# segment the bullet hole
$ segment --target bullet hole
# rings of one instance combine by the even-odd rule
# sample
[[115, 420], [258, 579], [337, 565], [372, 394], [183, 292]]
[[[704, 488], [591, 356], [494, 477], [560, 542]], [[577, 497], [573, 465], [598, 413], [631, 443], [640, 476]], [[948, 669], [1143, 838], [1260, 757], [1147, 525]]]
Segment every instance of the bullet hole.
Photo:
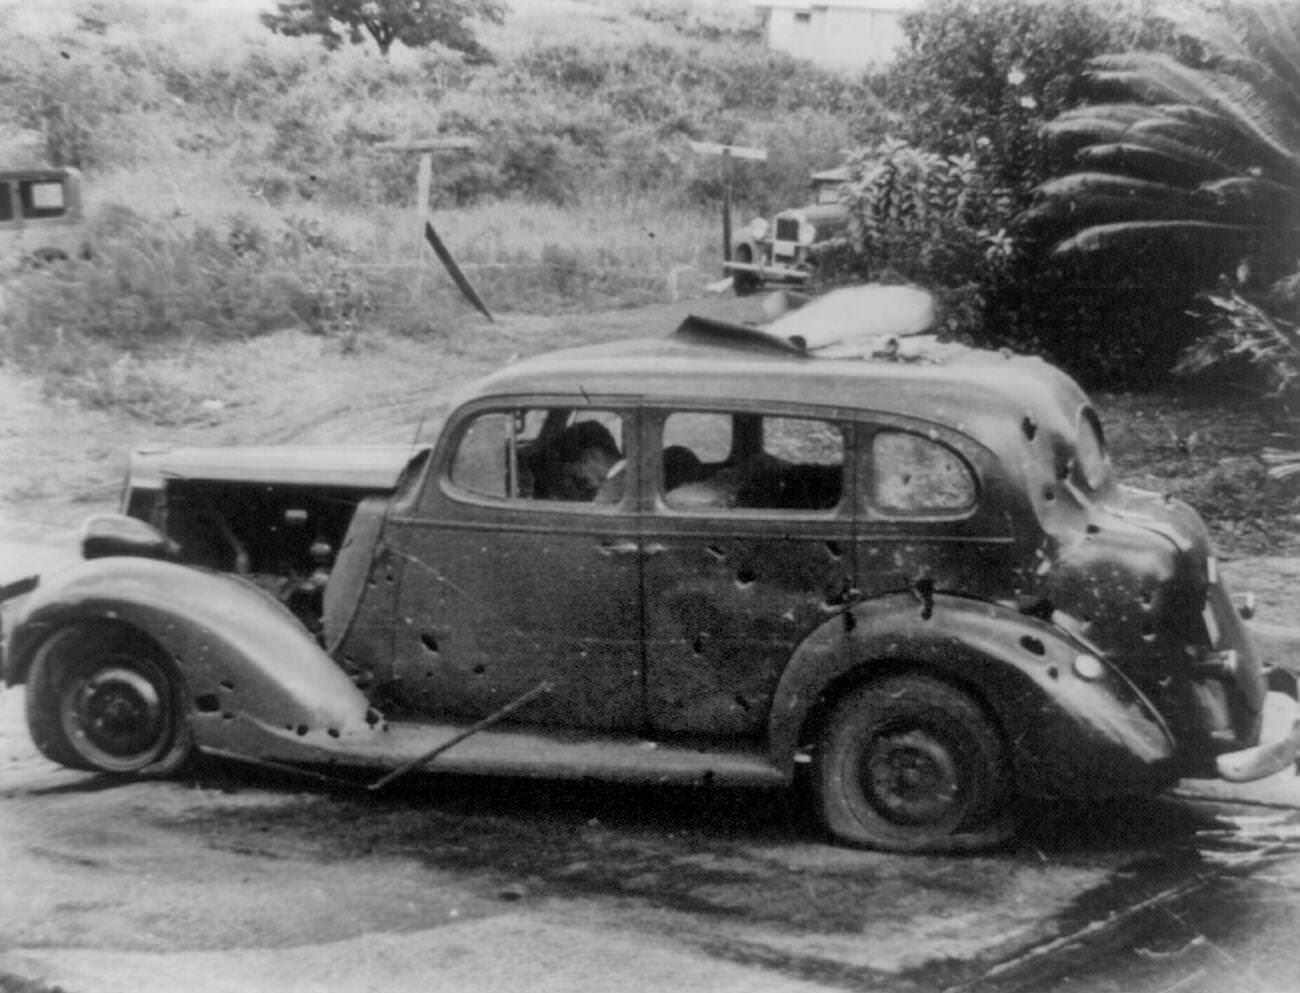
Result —
[[1033, 636], [1025, 635], [1020, 639], [1020, 643], [1023, 648], [1032, 654], [1041, 657], [1046, 654], [1046, 649], [1044, 643], [1039, 639]]
[[219, 683], [219, 687], [229, 692], [233, 692], [235, 688], [234, 683], [229, 680], [223, 680]]
[[741, 587], [746, 587], [754, 583], [757, 577], [755, 571], [749, 567], [743, 567], [738, 570], [736, 576], [737, 582]]
[[439, 653], [439, 647], [435, 636], [429, 632], [425, 632], [420, 635], [420, 641], [423, 647], [430, 653], [435, 654]]
[[365, 719], [368, 726], [372, 727], [381, 722], [382, 717], [378, 711], [373, 708], [367, 708]]
[[1021, 429], [1027, 440], [1032, 441], [1036, 435], [1038, 427], [1035, 420], [1030, 416], [1026, 414], [1021, 423]]
[[1049, 485], [1044, 487], [1043, 494], [1044, 499], [1049, 502], [1054, 501], [1056, 497], [1055, 488]]
[[340, 738], [340, 731], [336, 728], [331, 727], [327, 729], [327, 733], [329, 737], [336, 739]]
[[856, 619], [852, 613], [846, 612], [843, 614], [844, 622], [844, 629], [846, 633], [850, 633], [856, 628]]
[[1095, 524], [1089, 523], [1085, 529], [1087, 534], [1098, 534], [1101, 530], [1100, 526]]
[[929, 620], [933, 615], [935, 585], [933, 579], [926, 577], [915, 580], [913, 587], [913, 591], [922, 604], [922, 612], [921, 616], [923, 620]]
[[477, 676], [481, 676], [485, 674], [486, 670], [485, 666], [482, 664], [476, 664], [472, 670], [473, 674]]
[[749, 701], [742, 695], [737, 694], [734, 698], [734, 702], [743, 710], [748, 712], [751, 708]]
[[1041, 596], [1028, 595], [1018, 598], [1017, 607], [1022, 614], [1044, 620], [1051, 620], [1055, 610], [1054, 605], [1050, 599]]
[[692, 644], [692, 650], [697, 656], [703, 654], [704, 648], [703, 638], [697, 634]]
[[295, 733], [300, 737], [305, 736], [308, 732], [308, 726], [304, 724], [299, 724], [295, 729]]
[[219, 698], [214, 694], [205, 694], [195, 698], [195, 705], [197, 710], [202, 713], [214, 713], [220, 711], [221, 708]]
[[1059, 669], [1055, 666], [1050, 666], [1047, 670], [1047, 674], [1050, 678], [1054, 680], [1059, 678]]
[[831, 559], [836, 560], [840, 559], [843, 554], [843, 550], [841, 544], [835, 541], [828, 541], [825, 546]]
[[231, 712], [227, 711], [228, 712], [223, 712], [222, 717], [223, 721], [229, 722], [235, 720], [235, 714]]
[[726, 554], [723, 548], [715, 544], [710, 544], [705, 547], [707, 553], [714, 558], [720, 561], [726, 558]]

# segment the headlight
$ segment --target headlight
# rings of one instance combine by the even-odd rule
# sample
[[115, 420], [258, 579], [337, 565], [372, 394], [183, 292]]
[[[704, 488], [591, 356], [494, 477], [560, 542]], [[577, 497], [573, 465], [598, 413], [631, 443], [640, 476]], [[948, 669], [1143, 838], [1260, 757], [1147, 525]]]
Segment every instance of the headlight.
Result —
[[810, 245], [814, 242], [816, 235], [816, 228], [811, 222], [803, 221], [799, 223], [798, 234], [798, 239], [799, 243], [806, 246]]
[[756, 240], [760, 240], [766, 237], [769, 229], [769, 225], [766, 219], [759, 217], [753, 219], [748, 226], [748, 230], [751, 237]]

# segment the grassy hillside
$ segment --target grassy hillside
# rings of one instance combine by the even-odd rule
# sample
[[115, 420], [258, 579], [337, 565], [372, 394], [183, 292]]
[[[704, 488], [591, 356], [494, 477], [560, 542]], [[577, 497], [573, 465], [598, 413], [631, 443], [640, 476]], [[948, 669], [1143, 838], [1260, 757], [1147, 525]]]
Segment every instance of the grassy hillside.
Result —
[[436, 224], [494, 310], [535, 313], [642, 304], [694, 293], [719, 274], [719, 163], [690, 153], [690, 138], [767, 146], [770, 163], [740, 169], [736, 184], [743, 217], [805, 196], [808, 171], [832, 164], [875, 116], [863, 85], [764, 50], [754, 9], [741, 0], [658, 3], [627, 0], [517, 0], [505, 24], [482, 30], [494, 61], [471, 66], [449, 51], [395, 49], [387, 60], [367, 45], [328, 54], [315, 40], [274, 37], [257, 22], [258, 3], [146, 3], [141, 0], [52, 0], [0, 7], [0, 26], [10, 40], [0, 60], [9, 96], [0, 117], [10, 164], [69, 164], [84, 171], [94, 259], [9, 279], [0, 357], [66, 379], [129, 350], [175, 346], [287, 327], [351, 336], [378, 327], [418, 333], [466, 321], [466, 308], [419, 247], [413, 216], [416, 156], [388, 151], [383, 143], [446, 132], [474, 138], [475, 152], [437, 156], [430, 207]]

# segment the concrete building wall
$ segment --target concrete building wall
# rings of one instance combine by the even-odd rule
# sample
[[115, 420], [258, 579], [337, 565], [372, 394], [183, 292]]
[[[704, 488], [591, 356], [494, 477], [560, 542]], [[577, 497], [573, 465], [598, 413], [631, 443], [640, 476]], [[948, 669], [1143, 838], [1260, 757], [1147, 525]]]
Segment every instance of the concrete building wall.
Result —
[[766, 19], [766, 38], [769, 48], [813, 61], [828, 67], [855, 70], [888, 64], [904, 37], [901, 26], [902, 17], [920, 4], [921, 0], [754, 0], [755, 6], [764, 10]]

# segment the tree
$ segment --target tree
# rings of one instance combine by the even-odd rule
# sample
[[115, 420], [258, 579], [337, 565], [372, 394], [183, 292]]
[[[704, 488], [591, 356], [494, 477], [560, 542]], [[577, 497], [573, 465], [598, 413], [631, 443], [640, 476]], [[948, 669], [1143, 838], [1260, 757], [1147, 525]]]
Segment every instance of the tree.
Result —
[[262, 14], [262, 23], [275, 33], [291, 36], [319, 35], [329, 50], [338, 49], [346, 40], [353, 44], [363, 43], [367, 34], [378, 46], [381, 54], [386, 56], [393, 43], [399, 41], [411, 48], [423, 47], [435, 42], [474, 57], [483, 57], [484, 51], [466, 22], [476, 18], [498, 24], [503, 21], [506, 7], [502, 0], [279, 0], [276, 12]]
[[1053, 262], [1082, 273], [1103, 267], [1141, 274], [1146, 283], [1163, 287], [1170, 306], [1186, 311], [1201, 293], [1214, 289], [1193, 364], [1202, 365], [1214, 354], [1250, 355], [1254, 342], [1268, 342], [1253, 351], [1263, 360], [1276, 363], [1280, 346], [1294, 363], [1300, 356], [1281, 316], [1296, 320], [1296, 273], [1300, 258], [1300, 5], [1274, 0], [1248, 0], [1228, 5], [1216, 17], [1189, 6], [1182, 13], [1183, 57], [1146, 51], [1103, 56], [1092, 62], [1092, 84], [1103, 99], [1061, 114], [1044, 129], [1064, 165], [1063, 174], [1038, 187], [1034, 205], [1020, 218], [1019, 229], [1039, 242]]

